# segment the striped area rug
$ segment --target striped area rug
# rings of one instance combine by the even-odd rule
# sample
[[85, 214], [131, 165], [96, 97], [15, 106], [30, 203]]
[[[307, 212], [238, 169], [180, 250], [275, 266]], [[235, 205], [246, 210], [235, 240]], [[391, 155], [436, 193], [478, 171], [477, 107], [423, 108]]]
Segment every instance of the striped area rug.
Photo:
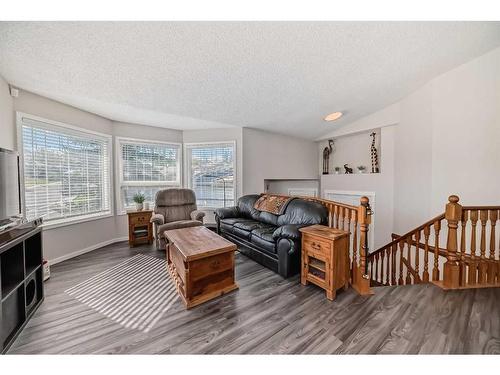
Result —
[[162, 316], [179, 298], [174, 284], [171, 280], [168, 273], [165, 260], [156, 258], [142, 254], [139, 254], [67, 290], [66, 293], [98, 312], [127, 328], [136, 329], [147, 333]]

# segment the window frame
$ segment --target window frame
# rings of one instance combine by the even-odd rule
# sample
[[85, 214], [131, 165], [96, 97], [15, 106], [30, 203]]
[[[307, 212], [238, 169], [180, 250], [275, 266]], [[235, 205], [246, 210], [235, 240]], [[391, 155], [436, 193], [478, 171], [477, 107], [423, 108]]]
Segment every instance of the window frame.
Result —
[[[121, 194], [121, 188], [123, 185], [130, 186], [164, 186], [165, 188], [172, 187], [182, 187], [183, 175], [183, 144], [179, 142], [173, 142], [144, 139], [120, 136], [115, 136], [115, 164], [116, 168], [115, 173], [116, 182], [115, 186], [116, 212], [117, 216], [125, 215], [130, 208], [125, 207], [122, 205]], [[123, 178], [123, 162], [121, 152], [121, 141], [127, 141], [131, 143], [148, 145], [149, 144], [166, 146], [164, 145], [177, 146], [179, 150], [177, 168], [177, 180], [175, 183], [158, 181], [152, 182], [148, 184], [148, 182], [135, 183], [124, 183]]]
[[107, 218], [114, 216], [114, 199], [113, 195], [114, 189], [113, 182], [113, 148], [112, 135], [107, 134], [87, 129], [83, 127], [52, 120], [38, 116], [18, 111], [16, 111], [16, 124], [17, 146], [19, 157], [19, 166], [22, 215], [26, 218], [26, 204], [25, 191], [24, 168], [23, 118], [25, 118], [42, 123], [45, 128], [52, 131], [58, 131], [62, 133], [71, 135], [73, 133], [88, 136], [91, 140], [91, 136], [95, 136], [105, 140], [108, 154], [108, 162], [107, 191], [109, 203], [109, 209], [101, 212], [82, 215], [66, 218], [61, 218], [44, 221], [42, 225], [43, 229], [51, 229], [80, 223]]
[[[184, 185], [188, 188], [192, 189], [191, 166], [191, 159], [188, 155], [189, 148], [193, 146], [221, 145], [228, 144], [232, 145], [233, 149], [233, 177], [234, 185], [233, 183], [234, 195], [234, 204], [236, 204], [238, 195], [238, 188], [239, 184], [237, 170], [237, 140], [227, 140], [227, 141], [187, 142], [183, 143], [184, 149], [184, 162], [183, 166], [184, 170]], [[198, 209], [202, 209], [208, 211], [214, 211], [217, 207], [204, 206], [202, 207], [198, 207]]]

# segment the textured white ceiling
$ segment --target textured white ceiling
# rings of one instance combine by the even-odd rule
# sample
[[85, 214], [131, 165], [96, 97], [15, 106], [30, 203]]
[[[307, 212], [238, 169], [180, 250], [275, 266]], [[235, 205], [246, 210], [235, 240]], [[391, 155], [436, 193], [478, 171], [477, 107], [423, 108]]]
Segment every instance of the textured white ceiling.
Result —
[[[0, 22], [0, 73], [13, 85], [115, 120], [181, 129], [212, 128], [232, 125], [258, 128], [313, 139], [396, 101], [436, 76], [500, 45], [500, 22], [492, 22], [231, 22], [219, 23], [209, 22]], [[346, 116], [334, 123], [326, 123], [322, 119], [327, 113], [344, 110]]]

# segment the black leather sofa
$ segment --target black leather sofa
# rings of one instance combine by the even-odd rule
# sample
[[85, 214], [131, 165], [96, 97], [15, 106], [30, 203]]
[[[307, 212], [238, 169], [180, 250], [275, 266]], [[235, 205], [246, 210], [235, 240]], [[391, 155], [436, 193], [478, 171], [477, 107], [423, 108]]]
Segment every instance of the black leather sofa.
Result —
[[215, 216], [217, 227], [217, 232], [231, 241], [237, 244], [240, 252], [287, 278], [296, 274], [300, 271], [301, 257], [301, 234], [298, 229], [302, 227], [314, 224], [326, 224], [328, 216], [327, 208], [318, 203], [297, 198], [291, 199], [282, 215], [277, 215], [264, 211], [259, 211], [253, 207], [260, 195], [247, 195], [240, 197], [236, 206], [216, 209]]

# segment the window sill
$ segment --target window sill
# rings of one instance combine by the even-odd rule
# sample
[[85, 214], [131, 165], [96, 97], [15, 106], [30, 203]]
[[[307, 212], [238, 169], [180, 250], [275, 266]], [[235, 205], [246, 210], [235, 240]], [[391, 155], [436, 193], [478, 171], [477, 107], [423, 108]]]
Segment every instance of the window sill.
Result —
[[50, 230], [58, 228], [82, 223], [92, 221], [113, 217], [114, 215], [110, 212], [102, 213], [83, 216], [75, 218], [65, 219], [60, 219], [46, 222], [41, 225], [44, 230]]

